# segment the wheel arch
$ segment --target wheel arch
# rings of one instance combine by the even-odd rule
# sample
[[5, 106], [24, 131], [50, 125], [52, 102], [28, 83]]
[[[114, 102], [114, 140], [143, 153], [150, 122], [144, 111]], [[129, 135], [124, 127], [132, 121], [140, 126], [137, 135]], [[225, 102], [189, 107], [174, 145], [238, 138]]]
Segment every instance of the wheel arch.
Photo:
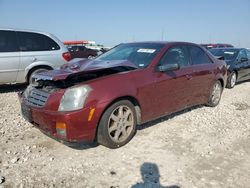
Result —
[[38, 69], [42, 68], [50, 70], [54, 70], [52, 69], [54, 68], [48, 65], [39, 65], [35, 66], [28, 70], [28, 71], [25, 78], [27, 83], [29, 79], [29, 78], [33, 71], [37, 70]]
[[[228, 75], [231, 74], [232, 72], [235, 72], [238, 79], [238, 70], [236, 68], [234, 68], [230, 70], [230, 69], [228, 70]], [[229, 77], [229, 76], [228, 76]]]
[[136, 113], [136, 121], [137, 119], [136, 125], [141, 124], [141, 107], [139, 102], [135, 97], [131, 96], [127, 96], [129, 95], [125, 96], [122, 96], [114, 99], [107, 105], [106, 106], [102, 112], [98, 120], [98, 121], [96, 129], [95, 140], [97, 139], [97, 136], [99, 124], [103, 115], [108, 108], [115, 103], [122, 100], [127, 100], [129, 101], [134, 105]]
[[219, 77], [218, 82], [219, 80], [222, 86], [223, 89], [225, 86], [224, 80], [221, 78], [220, 79]]

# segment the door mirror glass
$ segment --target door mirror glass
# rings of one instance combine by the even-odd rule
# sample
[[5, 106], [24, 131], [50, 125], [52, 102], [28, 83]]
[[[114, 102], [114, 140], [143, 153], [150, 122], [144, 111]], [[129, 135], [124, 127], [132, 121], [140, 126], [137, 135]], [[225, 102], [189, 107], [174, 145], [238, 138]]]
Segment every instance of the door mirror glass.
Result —
[[166, 65], [162, 65], [158, 66], [158, 71], [162, 72], [171, 71], [172, 71], [180, 69], [180, 68], [179, 64], [164, 64]]

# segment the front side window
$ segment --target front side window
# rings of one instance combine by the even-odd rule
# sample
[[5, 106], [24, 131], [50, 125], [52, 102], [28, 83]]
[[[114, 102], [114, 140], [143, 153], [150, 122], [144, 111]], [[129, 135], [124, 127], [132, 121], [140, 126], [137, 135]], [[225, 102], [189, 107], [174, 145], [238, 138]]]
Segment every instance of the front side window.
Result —
[[189, 65], [189, 57], [187, 49], [185, 46], [180, 46], [176, 47], [173, 47], [168, 50], [164, 55], [160, 61], [159, 63], [160, 67], [161, 65], [170, 64], [177, 64], [181, 67], [185, 67]]
[[50, 38], [49, 37], [42, 34], [27, 32], [17, 32], [21, 51], [50, 51], [59, 50], [60, 48], [58, 44]]
[[164, 44], [148, 43], [129, 43], [127, 44], [122, 44], [117, 46], [105, 53], [96, 58], [96, 60], [108, 61], [117, 60], [127, 60], [129, 61], [139, 68], [144, 68], [148, 66], [156, 55], [159, 53], [162, 48], [163, 48]]
[[248, 50], [246, 50], [248, 59], [250, 60], [250, 51]]
[[19, 51], [19, 50], [16, 37], [16, 33], [13, 31], [0, 31], [0, 52], [15, 52]]
[[209, 58], [207, 54], [200, 48], [196, 46], [189, 46], [191, 58], [192, 60], [192, 64], [194, 65], [207, 64], [211, 64], [212, 62]]
[[247, 58], [247, 54], [246, 54], [245, 50], [240, 50], [239, 54], [238, 55], [237, 60], [240, 61], [242, 57], [243, 58]]

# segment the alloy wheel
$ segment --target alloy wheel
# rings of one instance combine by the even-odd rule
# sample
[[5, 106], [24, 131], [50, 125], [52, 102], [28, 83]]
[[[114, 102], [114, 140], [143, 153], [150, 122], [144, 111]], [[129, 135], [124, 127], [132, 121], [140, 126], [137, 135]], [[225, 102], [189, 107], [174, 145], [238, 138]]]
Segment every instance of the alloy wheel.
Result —
[[114, 142], [119, 143], [123, 142], [124, 141], [129, 137], [133, 130], [134, 120], [134, 116], [132, 111], [128, 106], [122, 105], [114, 109], [109, 118], [108, 123], [108, 132], [110, 137]]
[[215, 104], [219, 103], [221, 97], [222, 89], [222, 88], [219, 82], [216, 82], [216, 83], [213, 88], [212, 96], [211, 100], [213, 104]]
[[230, 81], [231, 87], [234, 87], [235, 86], [237, 77], [235, 72], [233, 72], [231, 76], [231, 80]]

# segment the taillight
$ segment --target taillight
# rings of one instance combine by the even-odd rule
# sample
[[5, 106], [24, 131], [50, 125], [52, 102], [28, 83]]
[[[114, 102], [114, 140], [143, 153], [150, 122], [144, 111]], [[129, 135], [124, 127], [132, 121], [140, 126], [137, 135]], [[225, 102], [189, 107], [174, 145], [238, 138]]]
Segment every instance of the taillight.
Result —
[[66, 52], [62, 54], [63, 58], [67, 61], [70, 61], [71, 59], [71, 54], [68, 52]]

